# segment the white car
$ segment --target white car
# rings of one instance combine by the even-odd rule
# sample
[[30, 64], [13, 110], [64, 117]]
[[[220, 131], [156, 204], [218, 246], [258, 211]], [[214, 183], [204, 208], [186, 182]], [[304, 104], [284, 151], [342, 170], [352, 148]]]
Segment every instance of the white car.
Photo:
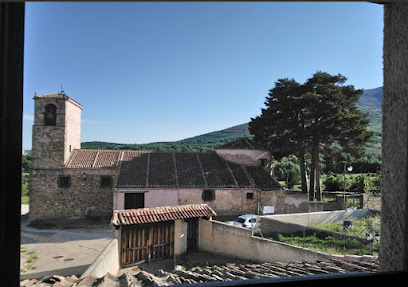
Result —
[[246, 228], [251, 229], [254, 225], [255, 227], [256, 223], [257, 215], [253, 214], [245, 214], [247, 215], [242, 215], [235, 219], [234, 221], [234, 225], [237, 226]]

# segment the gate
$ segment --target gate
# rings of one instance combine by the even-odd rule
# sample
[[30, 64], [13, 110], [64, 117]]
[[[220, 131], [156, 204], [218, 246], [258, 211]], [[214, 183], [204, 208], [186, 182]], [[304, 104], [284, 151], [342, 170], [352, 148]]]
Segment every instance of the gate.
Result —
[[121, 266], [126, 267], [138, 264], [146, 261], [148, 262], [153, 259], [167, 257], [171, 257], [174, 253], [174, 221], [169, 221], [155, 224], [143, 224], [127, 226], [122, 226], [121, 251]]

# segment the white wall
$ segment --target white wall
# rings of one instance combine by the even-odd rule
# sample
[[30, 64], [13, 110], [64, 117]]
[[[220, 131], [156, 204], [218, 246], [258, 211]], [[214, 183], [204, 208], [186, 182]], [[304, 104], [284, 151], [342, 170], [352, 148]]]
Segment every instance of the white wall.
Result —
[[153, 190], [149, 189], [148, 191], [140, 189], [142, 190], [136, 190], [124, 192], [120, 191], [115, 191], [113, 194], [114, 199], [113, 200], [113, 210], [119, 210], [124, 209], [125, 203], [125, 193], [139, 193], [143, 192], [145, 195], [145, 201], [144, 206], [147, 207], [170, 206], [178, 205], [178, 190], [174, 189], [161, 189]]
[[186, 252], [187, 250], [187, 223], [182, 220], [175, 220], [174, 225], [174, 255], [177, 256]]
[[88, 276], [92, 276], [98, 278], [105, 276], [108, 272], [115, 276], [120, 268], [119, 264], [120, 258], [119, 260], [118, 245], [118, 239], [113, 239], [105, 248], [95, 260], [80, 277], [81, 279]]
[[204, 220], [200, 219], [200, 232], [199, 249], [210, 253], [219, 254], [236, 258], [252, 260], [256, 262], [289, 262], [295, 260], [304, 261], [310, 261], [323, 260], [327, 259], [327, 255], [319, 252], [274, 241], [251, 236], [251, 230], [246, 229], [226, 224], [222, 222]]

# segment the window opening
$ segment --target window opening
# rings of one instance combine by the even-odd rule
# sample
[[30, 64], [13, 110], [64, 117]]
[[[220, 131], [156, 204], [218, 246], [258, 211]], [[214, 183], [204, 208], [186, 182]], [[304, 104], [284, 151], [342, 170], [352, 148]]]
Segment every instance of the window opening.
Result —
[[55, 126], [56, 124], [56, 106], [53, 104], [49, 104], [45, 106], [44, 121], [44, 125], [49, 126]]
[[215, 190], [203, 190], [202, 197], [204, 201], [211, 201], [215, 200]]
[[58, 181], [58, 187], [61, 188], [66, 188], [70, 187], [71, 182], [70, 177], [71, 176], [59, 176]]
[[113, 183], [112, 181], [112, 177], [110, 176], [101, 176], [100, 185], [101, 188], [112, 188]]
[[126, 193], [125, 196], [125, 209], [133, 209], [144, 208], [144, 193]]
[[246, 194], [246, 199], [249, 200], [253, 200], [254, 198], [254, 193], [252, 192], [250, 192]]

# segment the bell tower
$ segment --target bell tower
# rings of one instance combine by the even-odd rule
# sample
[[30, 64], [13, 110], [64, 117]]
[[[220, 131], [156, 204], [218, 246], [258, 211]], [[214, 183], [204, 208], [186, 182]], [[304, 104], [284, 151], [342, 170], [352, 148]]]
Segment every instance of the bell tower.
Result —
[[74, 149], [80, 149], [81, 145], [80, 141], [81, 123], [81, 117], [82, 105], [73, 100], [62, 91], [60, 93], [39, 95], [35, 94], [34, 99], [35, 103], [34, 120], [32, 135], [32, 159], [33, 169], [63, 168], [69, 156]]

